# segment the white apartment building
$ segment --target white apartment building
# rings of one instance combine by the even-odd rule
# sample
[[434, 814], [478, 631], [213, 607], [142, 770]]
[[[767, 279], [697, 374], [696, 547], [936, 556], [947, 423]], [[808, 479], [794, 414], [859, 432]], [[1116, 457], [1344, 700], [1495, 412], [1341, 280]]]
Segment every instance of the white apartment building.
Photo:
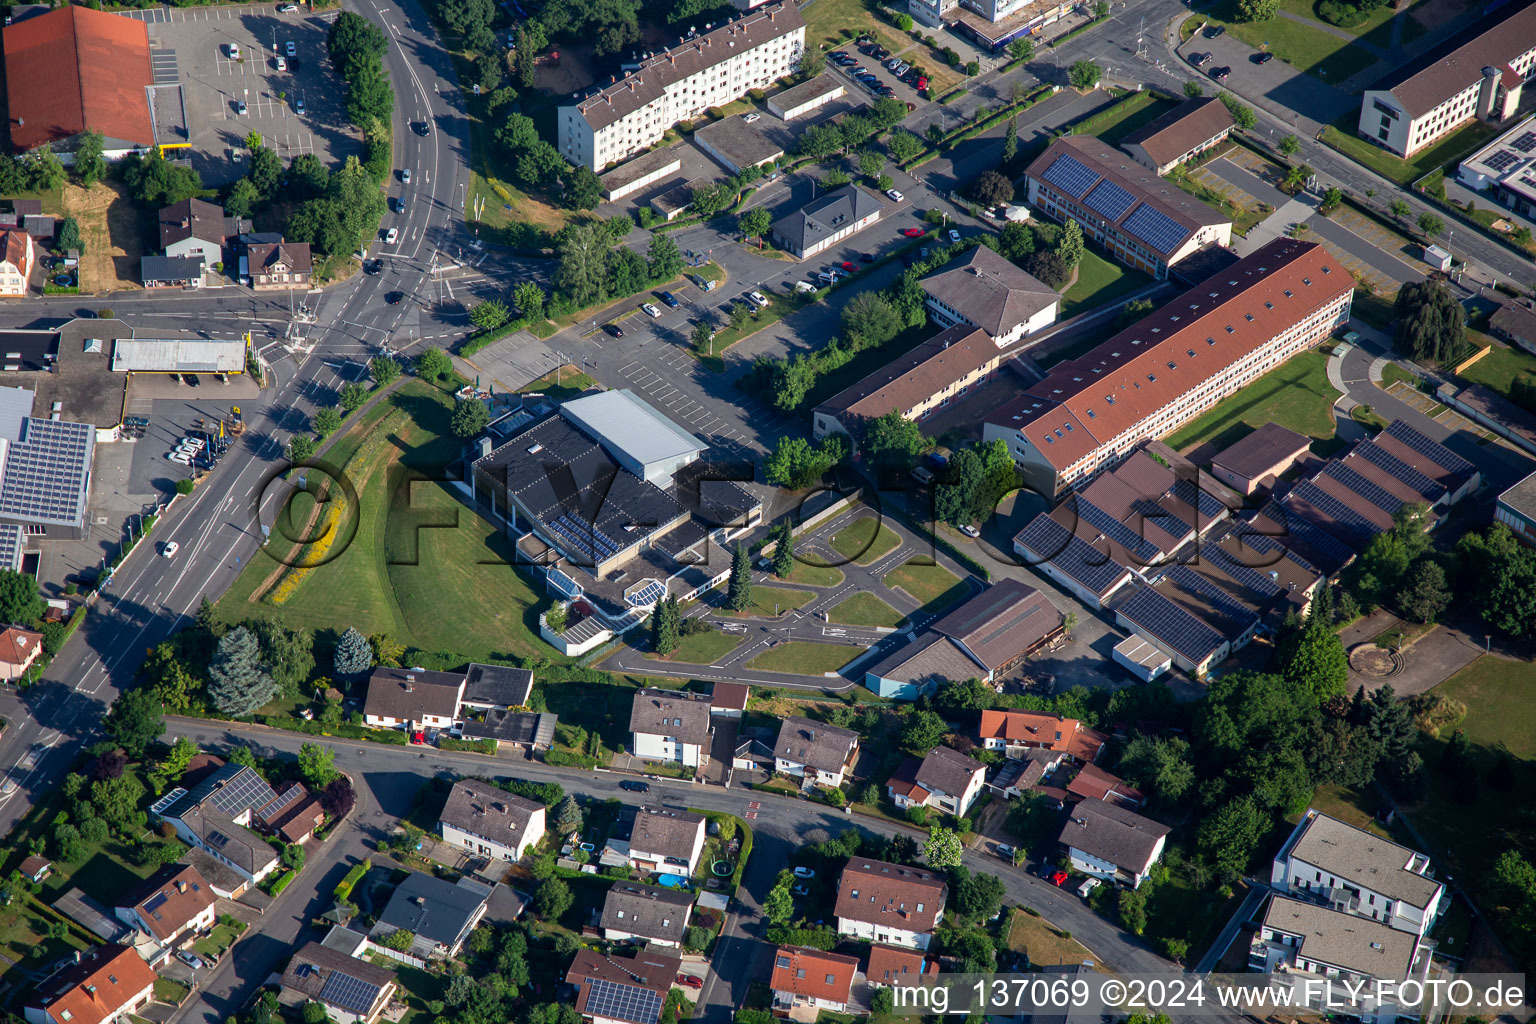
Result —
[[599, 171], [659, 142], [665, 132], [679, 122], [698, 118], [711, 107], [722, 106], [743, 96], [753, 89], [764, 89], [795, 71], [804, 47], [805, 25], [794, 3], [780, 3], [757, 8], [698, 36], [685, 39], [644, 59], [639, 68], [581, 99], [559, 108], [557, 148], [570, 163]]
[[1320, 342], [1349, 318], [1354, 280], [1319, 244], [1281, 237], [1177, 297], [1081, 357], [1057, 365], [1045, 379], [986, 416], [983, 440], [1003, 439], [1030, 485], [1046, 495], [1058, 495], [1110, 465], [1144, 440], [1162, 438], [1300, 352]]
[[476, 779], [461, 779], [454, 783], [439, 819], [439, 830], [445, 842], [472, 854], [494, 860], [516, 862], [543, 837], [546, 829], [546, 809], [543, 805]]
[[1310, 808], [1272, 862], [1271, 886], [1277, 891], [1302, 898], [1320, 899], [1333, 910], [1379, 921], [1390, 927], [1423, 938], [1431, 929], [1441, 909], [1445, 886], [1430, 875], [1430, 857]]
[[711, 703], [708, 697], [687, 692], [646, 688], [637, 692], [633, 698], [630, 728], [632, 739], [632, 755], [645, 761], [668, 762], [695, 769], [708, 765], [712, 730]]
[[1512, 117], [1519, 108], [1523, 86], [1536, 68], [1536, 6], [1513, 3], [1466, 31], [1407, 64], [1362, 94], [1358, 134], [1397, 155], [1408, 157], [1476, 118], [1498, 124]]

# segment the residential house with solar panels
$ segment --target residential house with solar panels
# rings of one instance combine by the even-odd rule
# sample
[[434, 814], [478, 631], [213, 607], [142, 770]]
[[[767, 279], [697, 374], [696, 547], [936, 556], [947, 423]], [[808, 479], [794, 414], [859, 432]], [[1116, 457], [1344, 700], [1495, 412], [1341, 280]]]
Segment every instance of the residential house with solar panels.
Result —
[[1160, 176], [1167, 174], [1175, 167], [1218, 145], [1228, 137], [1234, 127], [1234, 120], [1226, 105], [1217, 97], [1198, 96], [1185, 101], [1122, 139], [1120, 146], [1133, 160]]
[[477, 509], [516, 538], [518, 562], [542, 570], [551, 590], [571, 602], [583, 601], [610, 628], [623, 631], [639, 623], [669, 593], [686, 600], [724, 581], [729, 573], [728, 541], [762, 523], [763, 501], [747, 487], [751, 475], [701, 458], [708, 448], [631, 391], [594, 391], [555, 407], [541, 399], [494, 423], [479, 443], [468, 480]]
[[397, 989], [397, 980], [391, 970], [313, 941], [306, 944], [293, 955], [283, 970], [279, 1000], [285, 1006], [297, 1007], [311, 1002], [323, 1005], [330, 1019], [338, 1024], [376, 1024], [391, 1001]]
[[801, 778], [807, 783], [836, 788], [841, 786], [857, 758], [859, 747], [859, 735], [855, 732], [797, 716], [783, 718], [774, 749], [775, 771]]
[[1219, 401], [1323, 340], [1349, 319], [1354, 279], [1320, 244], [1282, 238], [1265, 244], [1224, 271], [1168, 301], [1146, 317], [1081, 356], [1056, 365], [1046, 377], [985, 417], [984, 440], [1004, 440], [1030, 487], [1047, 496], [1058, 496], [1116, 463], [1145, 441], [1163, 438], [1215, 406]]
[[1422, 943], [1417, 936], [1311, 902], [1275, 895], [1271, 899], [1249, 949], [1249, 969], [1270, 975], [1269, 984], [1289, 986], [1293, 1006], [1305, 1006], [1334, 1015], [1343, 1012], [1368, 1024], [1383, 1024], [1422, 1016], [1418, 1011], [1376, 1002], [1378, 994], [1395, 992], [1407, 980], [1422, 984], [1429, 978], [1433, 946]]
[[666, 889], [637, 882], [615, 882], [606, 895], [600, 919], [603, 938], [609, 941], [647, 943], [653, 946], [681, 947], [693, 907], [693, 894], [684, 890]]
[[[23, 388], [0, 387], [0, 528], [9, 525], [7, 547], [17, 550], [30, 539], [83, 539], [86, 535], [96, 434], [94, 425], [55, 418], [59, 413], [34, 408], [35, 392]], [[23, 539], [18, 543], [13, 532], [19, 528]]]
[[931, 693], [942, 681], [978, 678], [990, 683], [1061, 633], [1065, 617], [1037, 590], [1017, 580], [1003, 578], [940, 618], [907, 644], [900, 646], [865, 671], [864, 686], [882, 697], [911, 700]]
[[438, 826], [444, 841], [475, 856], [495, 861], [517, 862], [540, 841], [546, 830], [546, 810], [545, 805], [475, 779], [461, 779], [454, 782], [439, 817]]
[[268, 834], [279, 837], [286, 843], [301, 843], [309, 839], [324, 822], [324, 814], [320, 800], [301, 783], [293, 780], [275, 799], [255, 812], [257, 827]]
[[1294, 898], [1321, 902], [1335, 911], [1377, 921], [1423, 939], [1433, 927], [1446, 902], [1445, 885], [1434, 877], [1429, 856], [1309, 808], [1273, 860], [1270, 887]]
[[200, 935], [213, 927], [216, 917], [216, 895], [208, 882], [194, 867], [183, 863], [162, 867], [137, 887], [121, 895], [114, 911], [117, 918], [133, 930], [136, 951], [150, 965], [157, 967], [169, 961], [175, 951], [189, 945]]
[[1056, 140], [1024, 172], [1029, 206], [1059, 223], [1069, 219], [1079, 222], [1085, 237], [1106, 249], [1116, 259], [1160, 279], [1166, 278], [1170, 267], [1208, 245], [1229, 246], [1232, 223], [1183, 190], [1162, 181], [1151, 169], [1145, 168], [1091, 135], [1068, 135]]
[[910, 782], [892, 779], [886, 788], [894, 804], [903, 809], [917, 806], [934, 807], [956, 816], [964, 816], [984, 788], [986, 765], [950, 748], [941, 746], [930, 751], [914, 769]]
[[1139, 887], [1164, 851], [1170, 828], [1115, 803], [1091, 798], [1079, 801], [1071, 810], [1058, 835], [1059, 842], [1068, 850], [1072, 868], [1085, 874], [1135, 889]]
[[840, 874], [834, 908], [840, 934], [863, 940], [922, 950], [928, 950], [935, 929], [942, 918], [949, 888], [943, 874], [928, 869], [896, 864], [853, 856]]
[[443, 960], [457, 956], [469, 934], [486, 915], [491, 888], [466, 876], [453, 883], [414, 870], [393, 889], [388, 903], [368, 935], [380, 943], [400, 929], [409, 932], [413, 938], [408, 952], [423, 959]]
[[115, 943], [90, 947], [76, 954], [75, 962], [39, 982], [22, 1009], [27, 1024], [114, 1024], [142, 1011], [154, 1001], [153, 987], [158, 976], [131, 947]]
[[221, 764], [188, 788], [177, 786], [150, 806], [150, 814], [172, 824], [179, 838], [235, 872], [244, 882], [232, 899], [251, 886], [260, 882], [278, 868], [278, 855], [269, 843], [250, 829], [254, 812], [276, 799], [277, 793], [253, 768], [235, 764]]
[[998, 348], [1004, 348], [1051, 325], [1058, 316], [1060, 295], [987, 245], [978, 245], [926, 276], [920, 282], [926, 297], [925, 304], [932, 319], [943, 326], [969, 325], [983, 329]]
[[765, 89], [796, 70], [804, 46], [805, 24], [795, 3], [780, 3], [763, 6], [696, 35], [690, 28], [689, 35], [660, 50], [646, 53], [637, 66], [558, 109], [557, 149], [571, 164], [597, 171], [653, 147], [677, 122], [695, 120], [712, 107], [722, 107], [756, 89]]
[[643, 806], [636, 813], [628, 845], [628, 861], [633, 868], [654, 873], [673, 873], [691, 877], [697, 869], [704, 845], [706, 831], [705, 818], [699, 814], [674, 808]]
[[849, 1007], [855, 975], [859, 972], [860, 962], [858, 958], [822, 950], [796, 946], [779, 946], [774, 952], [774, 965], [769, 984], [772, 994], [772, 1013], [792, 1020], [814, 1022], [821, 1011], [845, 1012]]
[[698, 769], [708, 764], [712, 730], [711, 699], [705, 695], [682, 691], [644, 688], [634, 694], [629, 727], [632, 739], [632, 755], [644, 761], [675, 763], [683, 767]]
[[1536, 70], [1536, 5], [1510, 4], [1477, 20], [1472, 26], [1402, 65], [1362, 93], [1357, 134], [1394, 154], [1406, 159], [1476, 118], [1495, 125], [1514, 116], [1520, 107], [1523, 86]]
[[650, 950], [640, 951], [631, 956], [622, 956], [581, 948], [576, 954], [565, 976], [565, 983], [576, 988], [575, 1008], [589, 1024], [659, 1024], [666, 998], [682, 968], [682, 959]]

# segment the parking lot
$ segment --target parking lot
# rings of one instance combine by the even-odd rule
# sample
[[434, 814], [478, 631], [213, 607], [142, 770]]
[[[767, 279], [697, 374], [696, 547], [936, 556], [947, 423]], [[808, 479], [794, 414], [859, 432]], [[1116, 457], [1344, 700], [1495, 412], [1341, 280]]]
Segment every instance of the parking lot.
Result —
[[[208, 185], [228, 183], [246, 172], [242, 153], [247, 135], [257, 131], [285, 162], [302, 153], [314, 153], [330, 167], [363, 150], [344, 112], [341, 88], [325, 57], [329, 17], [279, 13], [275, 5], [234, 7], [157, 8], [125, 14], [147, 21], [156, 86], [157, 132], [172, 136], [185, 132], [186, 138], [160, 138], [159, 142], [191, 142], [189, 161]], [[171, 107], [176, 83], [185, 109], [184, 129], [170, 115], [159, 117], [160, 107]], [[280, 54], [286, 69], [278, 70]], [[294, 56], [286, 56], [291, 42]]]
[[1259, 52], [1226, 32], [1212, 39], [1201, 33], [1197, 33], [1178, 48], [1177, 53], [1188, 63], [1194, 54], [1210, 54], [1210, 60], [1199, 69], [1208, 76], [1212, 68], [1224, 66], [1232, 70], [1226, 84], [1241, 95], [1265, 97], [1271, 106], [1288, 111], [1303, 111], [1308, 118], [1320, 123], [1331, 123], [1348, 110], [1358, 109], [1359, 101], [1350, 94], [1279, 59], [1272, 59], [1262, 64], [1256, 63]]

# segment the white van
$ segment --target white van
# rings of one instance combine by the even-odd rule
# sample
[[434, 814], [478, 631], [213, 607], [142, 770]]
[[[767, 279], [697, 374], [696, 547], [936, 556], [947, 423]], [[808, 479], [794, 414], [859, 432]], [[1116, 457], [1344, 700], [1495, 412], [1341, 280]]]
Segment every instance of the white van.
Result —
[[1078, 888], [1078, 893], [1082, 898], [1087, 899], [1096, 887], [1100, 886], [1100, 879], [1096, 878], [1087, 878]]

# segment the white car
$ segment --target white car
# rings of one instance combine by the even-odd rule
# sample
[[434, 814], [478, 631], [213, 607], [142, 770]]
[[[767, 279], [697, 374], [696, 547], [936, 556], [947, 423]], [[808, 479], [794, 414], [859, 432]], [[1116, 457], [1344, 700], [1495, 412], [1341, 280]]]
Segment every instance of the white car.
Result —
[[759, 113], [754, 112], [744, 115], [743, 120], [744, 123], [749, 124], [753, 123], [758, 120], [761, 116]]
[[794, 868], [793, 874], [796, 878], [808, 880], [814, 878], [816, 874], [815, 870], [804, 866], [798, 866]]
[[162, 547], [161, 552], [162, 557], [171, 558], [175, 556], [179, 549], [179, 543], [175, 541], [169, 541]]
[[13, 779], [7, 778], [0, 787], [0, 795], [9, 795], [17, 789], [17, 782]]
[[183, 438], [179, 445], [182, 447], [189, 447], [195, 450], [200, 450], [206, 445], [203, 439], [189, 436]]
[[412, 173], [409, 167], [401, 170], [401, 182], [408, 185], [412, 179]]
[[651, 303], [647, 302], [642, 304], [641, 308], [647, 315], [653, 318], [660, 318], [662, 315], [658, 307]]
[[760, 291], [750, 291], [748, 297], [754, 304], [760, 308], [766, 308], [769, 304], [767, 299]]
[[278, 55], [275, 59], [275, 69], [280, 72], [287, 71], [288, 68], [286, 59], [282, 55]]
[[227, 51], [229, 59], [238, 60], [241, 58], [241, 49], [239, 44], [234, 42], [227, 43]]
[[886, 195], [893, 201], [899, 203], [905, 199], [902, 193], [894, 189], [888, 189]]
[[967, 524], [960, 527], [961, 532], [967, 536], [974, 539], [980, 537], [980, 531], [975, 525]]
[[386, 233], [385, 238], [386, 244], [394, 245], [397, 242], [399, 233], [397, 228], [391, 226]]
[[958, 244], [961, 240], [961, 236], [958, 230], [950, 229], [948, 232], [948, 239], [953, 244]]
[[297, 5], [289, 3], [281, 5], [278, 9], [278, 13], [297, 13], [299, 9]]
[[285, 42], [285, 50], [286, 56], [291, 58], [296, 56], [296, 44], [291, 40]]
[[191, 457], [185, 452], [180, 450], [176, 450], [166, 453], [165, 458], [170, 461], [186, 466], [190, 466], [191, 462]]

